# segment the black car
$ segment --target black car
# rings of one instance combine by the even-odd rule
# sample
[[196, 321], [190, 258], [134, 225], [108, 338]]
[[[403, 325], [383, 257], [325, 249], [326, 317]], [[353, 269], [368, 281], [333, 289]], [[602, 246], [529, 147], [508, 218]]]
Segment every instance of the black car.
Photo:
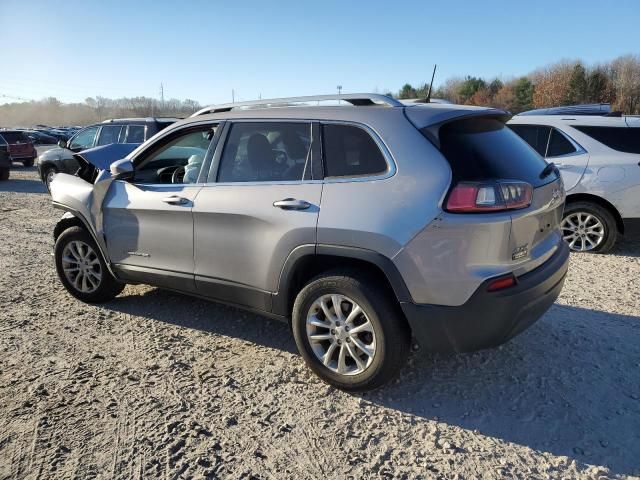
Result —
[[107, 120], [101, 123], [88, 126], [78, 131], [67, 141], [58, 141], [58, 148], [54, 148], [45, 152], [38, 157], [37, 166], [41, 178], [48, 188], [51, 180], [56, 173], [64, 173], [75, 174], [80, 166], [73, 154], [91, 148], [115, 143], [140, 144], [179, 119], [175, 118], [161, 118], [151, 117], [149, 118], [127, 118]]

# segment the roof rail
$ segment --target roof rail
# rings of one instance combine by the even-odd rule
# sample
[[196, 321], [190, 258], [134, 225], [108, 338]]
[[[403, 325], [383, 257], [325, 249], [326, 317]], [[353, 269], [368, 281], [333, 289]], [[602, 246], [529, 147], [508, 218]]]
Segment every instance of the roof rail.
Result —
[[603, 116], [611, 113], [611, 105], [608, 103], [598, 103], [594, 104], [586, 104], [537, 109], [523, 112], [517, 115], [527, 116], [532, 115], [586, 115]]
[[292, 97], [268, 99], [214, 105], [206, 107], [194, 113], [191, 117], [197, 116], [209, 113], [228, 112], [235, 108], [248, 107], [277, 107], [290, 106], [295, 103], [301, 103], [317, 101], [337, 101], [342, 100], [347, 102], [354, 106], [369, 106], [382, 103], [394, 107], [404, 106], [401, 102], [391, 97], [382, 94], [364, 93], [359, 94], [340, 94]]

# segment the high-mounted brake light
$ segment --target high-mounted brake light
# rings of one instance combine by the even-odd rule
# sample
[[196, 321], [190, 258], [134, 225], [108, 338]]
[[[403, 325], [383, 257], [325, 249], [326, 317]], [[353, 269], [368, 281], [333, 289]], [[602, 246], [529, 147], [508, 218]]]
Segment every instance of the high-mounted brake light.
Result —
[[528, 183], [520, 181], [502, 180], [495, 181], [465, 182], [458, 183], [450, 192], [447, 200], [445, 209], [450, 212], [463, 213], [491, 212], [523, 208], [528, 207], [531, 203], [534, 188]]

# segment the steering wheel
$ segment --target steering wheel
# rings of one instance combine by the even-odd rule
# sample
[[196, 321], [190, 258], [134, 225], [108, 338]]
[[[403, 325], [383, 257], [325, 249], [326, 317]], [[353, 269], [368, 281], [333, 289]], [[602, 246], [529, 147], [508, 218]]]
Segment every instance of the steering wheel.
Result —
[[172, 175], [172, 179], [171, 179], [173, 184], [180, 184], [184, 183], [185, 167], [183, 166], [178, 166], [174, 171]]

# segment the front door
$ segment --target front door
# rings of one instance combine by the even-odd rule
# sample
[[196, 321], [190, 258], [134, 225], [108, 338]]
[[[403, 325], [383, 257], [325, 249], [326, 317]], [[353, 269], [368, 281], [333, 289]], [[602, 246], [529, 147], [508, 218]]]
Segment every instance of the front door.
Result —
[[224, 143], [218, 147], [208, 181], [199, 193], [193, 206], [194, 222], [195, 276], [197, 292], [227, 302], [271, 311], [271, 293], [276, 291], [280, 273], [289, 254], [299, 245], [315, 245], [322, 184], [320, 180], [312, 180], [311, 173], [312, 152], [312, 131], [310, 122], [282, 121], [237, 121], [227, 124]]
[[136, 169], [134, 179], [130, 181], [117, 180], [112, 183], [103, 203], [103, 220], [107, 249], [114, 267], [123, 278], [191, 292], [195, 289], [193, 250], [193, 205], [202, 186], [198, 182], [199, 173], [206, 158], [213, 134], [211, 124], [172, 132], [165, 138], [153, 144], [133, 160]]

